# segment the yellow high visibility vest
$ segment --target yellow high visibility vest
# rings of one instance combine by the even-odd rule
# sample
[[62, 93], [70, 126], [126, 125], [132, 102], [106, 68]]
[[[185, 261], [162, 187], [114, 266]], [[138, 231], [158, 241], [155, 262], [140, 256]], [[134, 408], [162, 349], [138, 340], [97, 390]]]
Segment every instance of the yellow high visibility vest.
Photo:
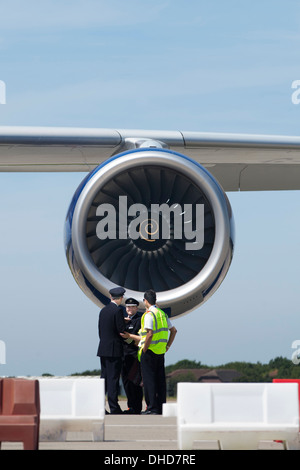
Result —
[[167, 321], [167, 317], [164, 311], [158, 308], [159, 307], [152, 306], [149, 310], [144, 313], [141, 320], [141, 329], [139, 333], [142, 338], [139, 345], [139, 350], [138, 357], [140, 358], [142, 350], [144, 345], [147, 332], [144, 326], [145, 315], [149, 313], [153, 315], [153, 335], [151, 343], [148, 349], [152, 351], [156, 354], [165, 354], [169, 335], [169, 330]]

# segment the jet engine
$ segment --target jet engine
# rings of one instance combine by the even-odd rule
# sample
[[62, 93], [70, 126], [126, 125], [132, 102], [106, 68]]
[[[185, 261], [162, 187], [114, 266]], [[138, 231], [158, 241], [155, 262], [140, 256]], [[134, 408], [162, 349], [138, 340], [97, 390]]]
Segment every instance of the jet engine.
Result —
[[88, 297], [100, 307], [110, 302], [109, 289], [120, 285], [126, 289], [125, 297], [135, 297], [142, 307], [144, 292], [150, 288], [156, 291], [158, 304], [173, 318], [185, 314], [199, 306], [211, 296], [221, 284], [229, 268], [232, 259], [234, 234], [232, 211], [226, 195], [217, 181], [204, 167], [184, 155], [166, 149], [142, 148], [124, 152], [112, 157], [93, 170], [81, 183], [75, 193], [67, 214], [65, 228], [65, 246], [68, 263], [75, 280]]

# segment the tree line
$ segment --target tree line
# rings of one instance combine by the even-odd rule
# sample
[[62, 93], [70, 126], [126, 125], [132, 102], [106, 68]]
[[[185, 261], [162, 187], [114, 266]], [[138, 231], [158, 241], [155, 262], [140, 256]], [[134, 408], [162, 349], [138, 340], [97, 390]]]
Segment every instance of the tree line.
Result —
[[[231, 362], [217, 366], [205, 365], [198, 361], [186, 359], [181, 360], [174, 364], [166, 366], [165, 370], [167, 375], [174, 371], [184, 369], [205, 369], [209, 370], [216, 369], [229, 369], [237, 371], [242, 375], [234, 381], [245, 382], [272, 382], [273, 378], [290, 379], [300, 379], [300, 364], [298, 365], [294, 364], [291, 360], [280, 356], [275, 358], [264, 364], [260, 362], [253, 363], [247, 362]], [[93, 370], [87, 370], [83, 372], [69, 374], [72, 376], [91, 376], [100, 375], [101, 373], [100, 369], [95, 369]], [[52, 374], [43, 374], [47, 376]]]
[[234, 381], [241, 382], [272, 382], [273, 378], [288, 379], [300, 379], [300, 364], [298, 365], [294, 364], [291, 360], [280, 356], [275, 358], [264, 364], [260, 362], [255, 363], [245, 362], [231, 362], [217, 366], [210, 366], [202, 364], [201, 362], [193, 361], [186, 359], [180, 361], [173, 365], [166, 366], [166, 375], [176, 370], [183, 369], [206, 369], [210, 370], [215, 369], [220, 370], [225, 369], [236, 370], [242, 375]]
[[[202, 369], [203, 373], [211, 371], [216, 371], [216, 376], [222, 376], [221, 371], [234, 371], [238, 372], [238, 377], [232, 378], [231, 382], [252, 382], [256, 383], [263, 382], [271, 382], [275, 379], [300, 379], [300, 365], [296, 365], [289, 359], [282, 357], [277, 357], [271, 360], [266, 364], [259, 362], [255, 363], [245, 362], [231, 362], [217, 366], [211, 366], [205, 365], [200, 362], [185, 359], [180, 361], [175, 364], [166, 367], [167, 381], [167, 392], [169, 397], [175, 397], [177, 390], [177, 383], [182, 382], [196, 382], [198, 379], [196, 373], [197, 369]], [[176, 375], [171, 373], [177, 371]]]

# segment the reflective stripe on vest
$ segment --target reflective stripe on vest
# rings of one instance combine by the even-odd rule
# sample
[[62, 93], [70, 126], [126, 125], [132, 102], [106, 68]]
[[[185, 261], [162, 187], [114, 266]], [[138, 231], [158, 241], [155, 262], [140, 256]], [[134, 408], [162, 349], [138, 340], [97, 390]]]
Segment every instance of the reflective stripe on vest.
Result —
[[[140, 334], [142, 338], [140, 344], [140, 352], [143, 347], [145, 342], [147, 331], [144, 327], [145, 314], [149, 313], [153, 315], [153, 335], [152, 340], [148, 349], [152, 351], [156, 354], [164, 354], [166, 351], [166, 347], [169, 335], [169, 331], [166, 314], [160, 309], [156, 307], [152, 307], [147, 311], [146, 311], [142, 317], [141, 322], [141, 329]], [[153, 308], [153, 310], [150, 309]]]

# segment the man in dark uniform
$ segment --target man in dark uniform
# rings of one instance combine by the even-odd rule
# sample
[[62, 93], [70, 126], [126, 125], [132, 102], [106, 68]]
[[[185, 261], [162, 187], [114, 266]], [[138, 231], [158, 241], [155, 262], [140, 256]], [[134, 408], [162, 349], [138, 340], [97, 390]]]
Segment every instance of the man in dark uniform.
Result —
[[125, 323], [123, 310], [121, 305], [125, 291], [126, 290], [120, 287], [110, 290], [111, 302], [100, 311], [99, 318], [98, 327], [100, 342], [97, 354], [100, 358], [101, 370], [101, 378], [105, 378], [105, 390], [107, 394], [107, 398], [111, 414], [121, 414], [122, 412], [118, 402], [119, 383], [122, 365], [123, 347], [124, 343], [119, 333], [125, 332]]
[[[140, 414], [142, 410], [143, 390], [140, 384], [141, 378], [140, 364], [137, 358], [138, 347], [133, 340], [128, 339], [124, 344], [124, 353], [122, 369], [122, 379], [127, 398], [128, 409], [124, 413], [133, 414]], [[139, 303], [136, 299], [130, 298], [125, 301], [127, 318], [125, 318], [126, 324], [126, 331], [137, 336], [141, 326], [141, 320], [142, 314], [138, 312]]]

